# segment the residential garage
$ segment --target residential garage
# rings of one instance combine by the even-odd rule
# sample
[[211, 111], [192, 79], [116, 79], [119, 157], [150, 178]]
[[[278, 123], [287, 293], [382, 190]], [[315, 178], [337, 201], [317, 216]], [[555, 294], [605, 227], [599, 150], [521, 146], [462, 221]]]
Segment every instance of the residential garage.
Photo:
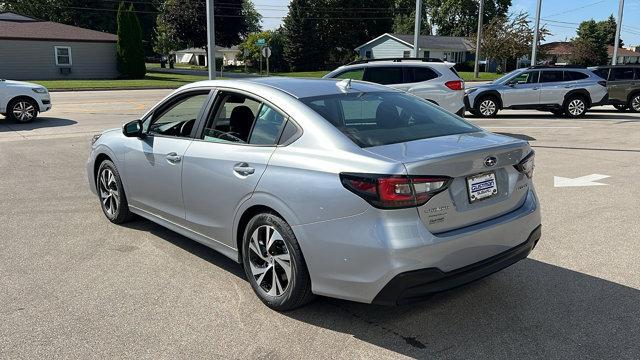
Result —
[[0, 78], [17, 80], [52, 79], [93, 79], [116, 78], [119, 74], [117, 70], [116, 49], [117, 36], [112, 34], [82, 28], [53, 22], [39, 20], [10, 12], [1, 12], [0, 17]]

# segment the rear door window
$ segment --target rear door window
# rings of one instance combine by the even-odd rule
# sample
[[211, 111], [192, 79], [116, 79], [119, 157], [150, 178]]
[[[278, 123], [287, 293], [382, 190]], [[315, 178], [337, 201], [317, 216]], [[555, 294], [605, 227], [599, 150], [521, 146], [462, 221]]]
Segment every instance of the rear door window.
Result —
[[540, 82], [542, 83], [559, 82], [563, 81], [563, 71], [542, 71], [541, 77], [540, 78]]
[[602, 68], [604, 69], [599, 69], [593, 70], [593, 73], [606, 80], [608, 79], [609, 69], [607, 68]]
[[640, 80], [640, 67], [636, 67], [638, 68], [635, 68], [635, 78], [636, 80]]
[[618, 81], [633, 80], [634, 78], [634, 69], [632, 68], [613, 68], [611, 71], [610, 80], [614, 81]]
[[363, 80], [364, 70], [363, 68], [356, 68], [358, 69], [353, 69], [345, 71], [335, 76], [333, 77], [335, 78], [340, 79], [344, 79]]
[[263, 104], [260, 109], [259, 113], [254, 125], [248, 143], [258, 145], [271, 145], [276, 144], [285, 120], [284, 116], [280, 113], [267, 105]]
[[403, 71], [402, 67], [394, 67], [390, 66], [388, 67], [374, 67], [366, 68], [364, 74], [363, 80], [376, 83], [385, 85], [394, 84], [399, 84], [403, 83]]
[[575, 81], [585, 79], [589, 76], [585, 74], [580, 72], [574, 71], [564, 71], [564, 81]]

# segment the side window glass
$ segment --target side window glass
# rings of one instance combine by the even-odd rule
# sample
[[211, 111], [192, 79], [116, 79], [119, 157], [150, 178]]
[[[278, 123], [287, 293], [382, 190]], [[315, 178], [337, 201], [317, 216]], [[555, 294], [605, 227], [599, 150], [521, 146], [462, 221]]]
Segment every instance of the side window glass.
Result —
[[371, 67], [366, 69], [363, 80], [385, 85], [392, 84], [399, 84], [403, 83], [403, 69], [400, 67]]
[[[534, 82], [533, 79], [534, 72], [524, 72], [515, 77], [508, 83], [512, 84], [525, 84]], [[537, 80], [537, 71], [536, 73], [536, 82]]]
[[635, 78], [636, 80], [640, 80], [640, 67], [636, 67], [638, 68], [635, 68]]
[[603, 69], [597, 69], [593, 71], [594, 73], [605, 80], [607, 80], [608, 76], [609, 69], [605, 68]]
[[412, 68], [413, 72], [413, 82], [419, 82], [426, 81], [434, 79], [438, 77], [438, 74], [433, 70], [427, 67], [414, 67], [416, 68]]
[[613, 68], [611, 71], [611, 78], [610, 80], [616, 81], [633, 80], [634, 78], [634, 69], [632, 68]]
[[559, 82], [563, 81], [563, 71], [542, 71], [540, 82], [542, 83]]
[[180, 100], [167, 110], [160, 114], [152, 117], [151, 122], [147, 129], [142, 129], [151, 134], [155, 134], [168, 136], [185, 137], [189, 137], [198, 116], [208, 96], [208, 93], [201, 93]]
[[361, 69], [355, 69], [346, 71], [341, 73], [334, 77], [337, 79], [345, 79], [362, 80], [363, 78], [364, 73], [364, 69], [360, 68]]
[[247, 143], [251, 129], [260, 107], [260, 102], [254, 100], [243, 95], [233, 94], [223, 94], [221, 100], [212, 116], [208, 120], [203, 132], [203, 140], [213, 142]]
[[249, 143], [259, 145], [273, 145], [277, 143], [285, 119], [282, 114], [268, 106], [263, 104], [260, 110], [250, 135]]
[[572, 71], [564, 71], [564, 80], [567, 81], [575, 81], [585, 79], [589, 76], [585, 74], [580, 72]]

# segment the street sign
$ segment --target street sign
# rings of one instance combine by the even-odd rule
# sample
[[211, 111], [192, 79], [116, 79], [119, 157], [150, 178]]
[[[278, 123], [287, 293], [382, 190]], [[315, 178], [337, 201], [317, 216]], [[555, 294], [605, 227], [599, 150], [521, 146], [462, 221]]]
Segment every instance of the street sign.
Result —
[[266, 44], [266, 40], [261, 38], [262, 39], [258, 39], [256, 43], [259, 46], [264, 46]]
[[266, 46], [267, 47], [262, 48], [261, 53], [262, 51], [262, 55], [266, 58], [269, 58], [271, 54], [271, 50], [270, 47]]

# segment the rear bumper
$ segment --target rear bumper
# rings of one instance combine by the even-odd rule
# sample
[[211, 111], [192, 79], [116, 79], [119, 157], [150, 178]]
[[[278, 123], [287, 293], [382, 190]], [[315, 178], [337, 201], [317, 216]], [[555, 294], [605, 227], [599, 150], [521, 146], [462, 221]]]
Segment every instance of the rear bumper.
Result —
[[449, 272], [444, 272], [437, 268], [428, 268], [406, 272], [396, 275], [378, 294], [371, 303], [382, 305], [400, 305], [419, 301], [435, 293], [455, 288], [468, 283], [481, 279], [505, 268], [527, 257], [536, 245], [541, 236], [541, 225], [533, 230], [525, 242], [515, 247], [489, 258]]

